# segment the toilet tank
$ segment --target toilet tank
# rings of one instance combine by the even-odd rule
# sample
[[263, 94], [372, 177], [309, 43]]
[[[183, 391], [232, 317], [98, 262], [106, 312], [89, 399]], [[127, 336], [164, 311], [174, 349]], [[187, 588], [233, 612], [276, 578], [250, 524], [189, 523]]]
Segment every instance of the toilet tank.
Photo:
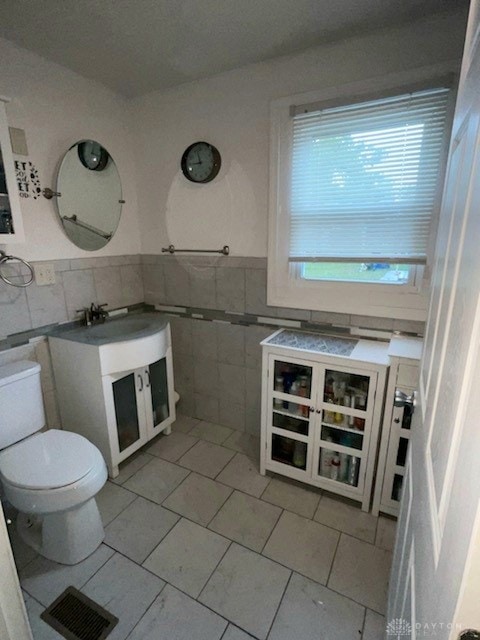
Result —
[[0, 367], [0, 450], [9, 446], [40, 430], [45, 424], [45, 415], [40, 380], [40, 366], [37, 362], [25, 361], [12, 363]]

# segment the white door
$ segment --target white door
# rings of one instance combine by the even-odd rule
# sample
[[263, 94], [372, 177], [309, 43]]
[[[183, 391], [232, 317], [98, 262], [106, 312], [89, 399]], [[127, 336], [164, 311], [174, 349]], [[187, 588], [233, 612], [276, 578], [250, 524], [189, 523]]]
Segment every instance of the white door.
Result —
[[451, 146], [436, 252], [430, 308], [421, 373], [419, 398], [413, 419], [412, 437], [390, 584], [387, 630], [387, 638], [434, 638], [440, 640], [457, 638], [463, 628], [480, 629], [480, 260], [480, 72], [479, 1], [473, 0], [471, 9]]

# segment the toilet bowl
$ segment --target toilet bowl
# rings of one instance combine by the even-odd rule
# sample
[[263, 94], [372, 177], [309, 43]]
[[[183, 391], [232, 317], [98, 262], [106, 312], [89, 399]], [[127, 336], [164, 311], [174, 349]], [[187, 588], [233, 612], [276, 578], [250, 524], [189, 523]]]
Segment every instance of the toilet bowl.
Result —
[[42, 555], [54, 561], [66, 564], [75, 564], [89, 556], [101, 543], [104, 538], [104, 530], [94, 497], [107, 481], [107, 471], [105, 463], [98, 449], [81, 435], [52, 429], [44, 433], [38, 433], [0, 452], [0, 478], [6, 498], [20, 513], [17, 519], [17, 530], [22, 539]]
[[0, 478], [0, 483], [6, 498], [19, 512], [17, 519], [17, 530], [24, 542], [45, 557], [62, 564], [76, 564], [94, 552], [104, 538], [104, 531], [95, 497], [107, 480], [107, 470], [105, 462], [99, 450], [83, 436], [64, 430], [51, 429], [47, 431], [40, 431], [45, 425], [45, 420], [40, 381], [40, 366], [36, 363], [23, 361], [0, 367]]

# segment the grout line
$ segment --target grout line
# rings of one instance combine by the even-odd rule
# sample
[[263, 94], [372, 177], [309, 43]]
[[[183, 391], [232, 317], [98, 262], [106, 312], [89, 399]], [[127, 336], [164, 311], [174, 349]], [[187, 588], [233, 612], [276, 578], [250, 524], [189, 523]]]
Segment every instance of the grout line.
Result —
[[266, 547], [276, 528], [285, 510], [284, 509], [280, 507], [281, 510], [279, 515], [270, 533], [267, 538], [267, 539], [262, 547], [261, 551], [259, 552], [262, 556]]
[[131, 630], [127, 635], [125, 639], [126, 640], [131, 637], [131, 636], [135, 629], [140, 623], [143, 619], [147, 613], [153, 606], [158, 598], [166, 587], [168, 583], [165, 580], [164, 583], [165, 583], [159, 592], [147, 608], [143, 613], [137, 622]]
[[335, 549], [330, 567], [325, 585], [328, 589], [328, 585], [331, 575], [335, 561], [339, 546], [342, 533], [338, 537]]
[[268, 630], [266, 638], [267, 637], [268, 638], [274, 624], [280, 608], [284, 598], [289, 585], [293, 575], [293, 570], [290, 570], [290, 575], [283, 590], [282, 594], [277, 607], [271, 623]]
[[221, 537], [223, 537], [227, 540], [229, 540], [229, 544], [221, 557], [210, 574], [204, 585], [195, 600], [200, 601], [201, 596], [212, 577], [217, 570], [220, 564], [232, 546], [234, 542], [230, 540], [224, 536]]
[[360, 634], [360, 638], [363, 640], [365, 629], [367, 612], [367, 608], [365, 608], [363, 620], [363, 622]]

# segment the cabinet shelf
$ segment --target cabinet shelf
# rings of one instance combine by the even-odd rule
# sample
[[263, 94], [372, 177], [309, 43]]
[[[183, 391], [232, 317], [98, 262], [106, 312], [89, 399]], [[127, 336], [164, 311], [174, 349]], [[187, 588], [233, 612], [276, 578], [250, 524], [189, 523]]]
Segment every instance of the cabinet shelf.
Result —
[[345, 426], [340, 423], [330, 423], [323, 421], [321, 425], [330, 429], [336, 429], [357, 435], [362, 435], [364, 434], [364, 430], [358, 429], [351, 427]]
[[308, 422], [310, 421], [310, 418], [305, 416], [300, 415], [296, 413], [290, 412], [288, 410], [284, 409], [275, 408], [271, 411], [275, 414], [277, 414], [296, 419]]

